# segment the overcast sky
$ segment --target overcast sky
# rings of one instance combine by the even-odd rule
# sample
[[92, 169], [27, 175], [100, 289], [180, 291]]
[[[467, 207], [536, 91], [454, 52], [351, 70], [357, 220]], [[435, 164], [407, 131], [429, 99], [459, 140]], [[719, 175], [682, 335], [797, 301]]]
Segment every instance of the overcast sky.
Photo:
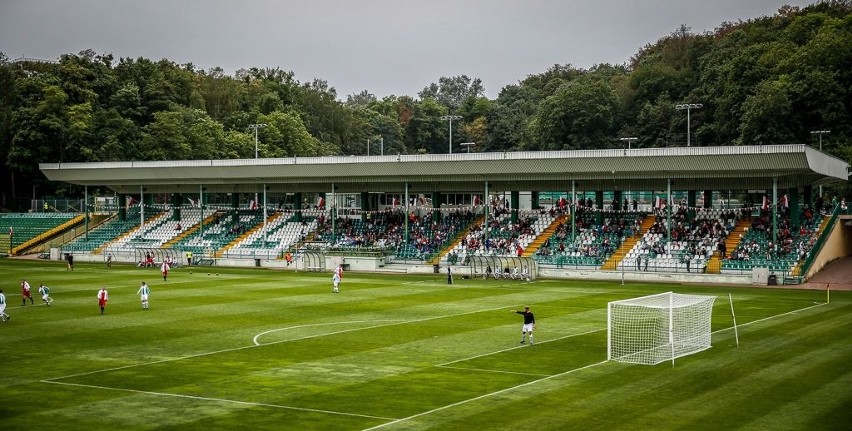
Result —
[[293, 71], [300, 82], [321, 78], [337, 89], [339, 99], [365, 89], [380, 97], [392, 94], [413, 96], [440, 77], [463, 75], [482, 79], [488, 97], [495, 98], [501, 88], [559, 63], [587, 69], [598, 63], [623, 64], [643, 46], [656, 41], [684, 24], [696, 32], [711, 31], [722, 22], [771, 15], [785, 4], [803, 6], [812, 2], [767, 0], [333, 0], [0, 0], [0, 51], [13, 59], [23, 56], [56, 60], [60, 55], [90, 49], [100, 54], [111, 53], [116, 57], [141, 57], [193, 64], [198, 68], [222, 67], [228, 75], [241, 68], [274, 67]]

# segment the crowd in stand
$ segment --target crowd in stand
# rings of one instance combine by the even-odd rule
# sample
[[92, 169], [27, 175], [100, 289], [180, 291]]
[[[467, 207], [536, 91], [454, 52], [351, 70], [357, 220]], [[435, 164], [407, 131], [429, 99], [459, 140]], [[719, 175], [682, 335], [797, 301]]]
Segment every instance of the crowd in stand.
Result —
[[[779, 206], [777, 226], [777, 235], [773, 235], [772, 213], [767, 209], [761, 210], [759, 216], [754, 218], [749, 229], [750, 234], [745, 237], [729, 257], [730, 260], [750, 260], [754, 258], [769, 259], [779, 258], [797, 260], [804, 258], [817, 240], [816, 229], [820, 219], [814, 217], [814, 213], [821, 215], [823, 208], [819, 198], [813, 210], [808, 204], [803, 208], [801, 216], [801, 225], [797, 226], [792, 224], [788, 208]], [[777, 237], [777, 242], [772, 241]], [[760, 243], [765, 242], [766, 246]]]
[[[576, 236], [575, 242], [571, 243], [571, 225], [567, 223], [560, 223], [557, 227], [555, 233], [537, 250], [537, 255], [546, 256], [577, 252], [586, 257], [606, 258], [620, 245], [624, 238], [632, 235], [640, 230], [641, 220], [636, 217], [624, 217], [624, 214], [608, 214], [601, 225], [595, 224], [595, 213], [578, 206], [577, 215], [574, 219]], [[562, 211], [558, 206], [550, 210], [558, 213]]]
[[[366, 213], [364, 221], [339, 216], [335, 222], [337, 234], [335, 245], [339, 246], [358, 247], [394, 248], [400, 251], [406, 248], [411, 248], [419, 255], [427, 255], [440, 251], [453, 235], [469, 225], [476, 215], [469, 209], [462, 209], [455, 211], [441, 212], [436, 222], [432, 209], [421, 216], [413, 212], [408, 214], [398, 209], [387, 209], [383, 211]], [[322, 216], [317, 231], [318, 236], [327, 237], [331, 235], [332, 224]], [[405, 226], [407, 216], [409, 232], [408, 244], [405, 243]]]

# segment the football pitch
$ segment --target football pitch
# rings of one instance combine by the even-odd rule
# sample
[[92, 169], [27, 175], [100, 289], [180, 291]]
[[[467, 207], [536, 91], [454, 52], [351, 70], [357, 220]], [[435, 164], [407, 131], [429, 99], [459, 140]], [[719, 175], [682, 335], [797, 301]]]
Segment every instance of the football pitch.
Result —
[[[826, 291], [556, 280], [519, 281], [458, 279], [450, 287], [443, 276], [345, 273], [339, 294], [331, 293], [331, 274], [206, 267], [176, 268], [164, 282], [158, 270], [119, 265], [76, 264], [73, 273], [57, 262], [0, 259], [0, 277], [11, 321], [0, 324], [0, 430], [148, 430], [240, 429], [269, 430], [641, 430], [846, 430], [852, 422], [852, 292], [832, 292], [828, 304]], [[607, 302], [668, 291], [717, 296], [712, 315], [712, 349], [654, 366], [632, 365], [606, 361], [606, 310]], [[511, 312], [529, 305], [536, 317], [535, 345], [519, 344], [522, 317]], [[21, 306], [20, 281], [25, 277], [33, 287], [34, 305]], [[151, 286], [150, 310], [142, 310], [137, 290], [143, 280]], [[111, 300], [101, 316], [95, 294], [106, 285]], [[52, 307], [42, 306], [38, 283], [51, 287]], [[734, 335], [729, 292], [737, 316], [739, 347]]]

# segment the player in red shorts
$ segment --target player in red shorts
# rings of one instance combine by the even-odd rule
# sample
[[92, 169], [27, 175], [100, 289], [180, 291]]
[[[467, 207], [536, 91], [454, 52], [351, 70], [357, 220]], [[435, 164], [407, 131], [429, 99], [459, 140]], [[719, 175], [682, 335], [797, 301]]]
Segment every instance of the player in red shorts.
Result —
[[99, 291], [97, 296], [99, 305], [101, 312], [102, 316], [103, 315], [108, 301], [108, 293], [105, 287], [101, 287], [103, 288]]
[[22, 293], [22, 305], [25, 305], [27, 297], [31, 300], [31, 304], [34, 304], [34, 301], [31, 295], [31, 289], [30, 285], [27, 281], [26, 279], [23, 279], [21, 283]]

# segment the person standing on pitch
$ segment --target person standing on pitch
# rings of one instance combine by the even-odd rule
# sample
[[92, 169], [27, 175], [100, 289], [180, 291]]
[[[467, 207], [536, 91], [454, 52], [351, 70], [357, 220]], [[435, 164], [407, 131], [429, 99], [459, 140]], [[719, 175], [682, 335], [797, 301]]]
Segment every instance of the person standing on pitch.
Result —
[[452, 285], [453, 284], [453, 280], [452, 273], [451, 265], [448, 264], [447, 267], [447, 283], [448, 285]]
[[42, 299], [44, 303], [48, 306], [51, 306], [53, 299], [49, 297], [50, 292], [50, 288], [41, 283], [39, 287], [38, 292], [42, 294]]
[[22, 306], [25, 306], [26, 302], [26, 299], [29, 298], [31, 302], [31, 304], [35, 304], [31, 294], [31, 287], [27, 280], [23, 279], [21, 283], [22, 295]]
[[533, 339], [533, 332], [535, 325], [535, 319], [534, 314], [530, 311], [530, 307], [526, 306], [523, 311], [512, 310], [514, 313], [523, 315], [524, 319], [524, 323], [522, 327], [522, 337], [520, 342], [521, 344], [525, 343], [525, 339], [528, 333], [529, 337], [529, 342], [532, 346], [534, 340]]
[[338, 267], [334, 270], [332, 279], [333, 283], [333, 293], [339, 293], [339, 285], [342, 279], [343, 269], [342, 270], [342, 265], [338, 265]]
[[143, 281], [140, 287], [136, 293], [140, 295], [142, 308], [144, 310], [150, 309], [148, 305], [149, 301], [150, 289], [148, 285]]
[[105, 308], [108, 302], [108, 292], [105, 287], [102, 287], [97, 296], [98, 300], [98, 303], [101, 311], [101, 315], [103, 315], [105, 310]]
[[161, 272], [163, 276], [164, 281], [166, 281], [169, 273], [170, 267], [168, 260], [164, 260], [161, 266]]
[[0, 289], [0, 319], [4, 323], [10, 319], [10, 316], [7, 314], [5, 314], [6, 302], [6, 298], [4, 294], [2, 289]]

